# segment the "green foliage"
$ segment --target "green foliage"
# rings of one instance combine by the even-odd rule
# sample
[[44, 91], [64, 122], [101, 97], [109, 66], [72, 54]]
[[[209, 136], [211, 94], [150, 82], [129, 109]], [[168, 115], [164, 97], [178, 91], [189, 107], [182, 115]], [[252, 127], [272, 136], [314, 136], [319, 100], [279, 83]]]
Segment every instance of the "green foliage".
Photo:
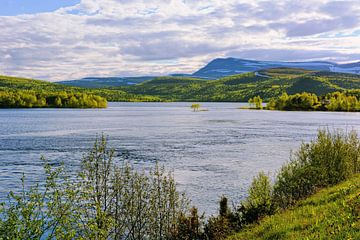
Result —
[[317, 189], [333, 185], [345, 180], [360, 171], [360, 141], [355, 131], [351, 131], [348, 135], [338, 131], [333, 134], [327, 131], [321, 130], [318, 134], [317, 139], [307, 144], [302, 144], [299, 150], [292, 157], [289, 163], [285, 164], [281, 169], [277, 175], [273, 190], [274, 200], [274, 204], [284, 209], [298, 200], [313, 194]]
[[[63, 168], [51, 169], [49, 164], [45, 163], [46, 182], [41, 192], [38, 186], [30, 188], [30, 191], [23, 188], [20, 194], [10, 193], [8, 203], [3, 203], [0, 212], [0, 239], [134, 239], [176, 239], [176, 232], [181, 216], [185, 216], [188, 202], [186, 198], [177, 191], [173, 176], [161, 167], [157, 166], [148, 172], [138, 172], [130, 164], [115, 158], [115, 154], [113, 150], [107, 148], [105, 137], [96, 141], [93, 148], [83, 159], [81, 169], [77, 178], [71, 179], [65, 176]], [[195, 219], [197, 214], [192, 213]]]
[[191, 105], [191, 110], [192, 108], [194, 112], [197, 111], [199, 111], [200, 107], [200, 104], [195, 103]]
[[10, 191], [8, 204], [3, 203], [0, 212], [1, 219], [0, 220], [0, 239], [40, 239], [45, 236], [49, 239], [55, 238], [58, 239], [72, 239], [76, 236], [75, 230], [79, 223], [75, 221], [76, 217], [73, 211], [73, 202], [76, 197], [76, 193], [70, 182], [69, 178], [63, 173], [63, 166], [53, 170], [48, 162], [44, 160], [44, 166], [46, 178], [45, 185], [45, 191], [40, 189], [39, 185], [32, 187], [28, 190], [25, 189], [25, 177], [22, 178], [22, 187], [21, 191], [18, 195]]
[[213, 240], [219, 240], [226, 239], [226, 237], [233, 233], [234, 233], [232, 229], [228, 218], [221, 216], [218, 216], [214, 217], [210, 217], [206, 225], [205, 231], [207, 238]]
[[249, 105], [250, 103], [250, 108], [258, 109], [262, 109], [263, 108], [262, 103], [262, 98], [261, 100], [260, 96], [255, 96], [257, 97], [250, 98], [248, 101]]
[[[95, 95], [104, 98], [108, 101], [116, 101], [133, 102], [142, 101], [146, 102], [150, 101], [154, 102], [161, 101], [159, 97], [132, 94], [118, 89], [93, 89], [74, 87], [64, 85], [60, 84], [37, 80], [21, 78], [2, 76], [0, 76], [0, 91], [5, 93], [18, 91], [22, 93], [30, 90], [37, 95], [54, 95], [65, 92], [68, 94], [84, 94], [93, 96]], [[56, 105], [60, 105], [58, 101]], [[77, 104], [73, 102], [73, 104]]]
[[289, 95], [285, 93], [282, 94], [279, 98], [270, 100], [267, 106], [268, 109], [273, 110], [317, 110], [320, 106], [319, 100], [317, 96], [314, 94], [304, 92], [304, 93], [299, 94]]
[[44, 91], [38, 92], [23, 90], [13, 90], [9, 91], [0, 91], [0, 108], [42, 108], [46, 107], [65, 108], [107, 108], [107, 100], [99, 96], [82, 93], [53, 92], [48, 92]]
[[324, 101], [325, 102], [324, 107], [325, 108], [330, 111], [360, 111], [360, 98], [351, 94], [351, 92], [343, 93], [337, 92], [333, 92], [335, 93], [330, 93], [325, 96]]
[[[19, 78], [0, 76], [0, 90], [32, 90], [36, 92], [42, 91], [53, 92], [63, 91], [75, 93], [82, 93], [101, 96], [109, 101], [122, 101], [131, 102], [140, 101], [145, 102], [149, 101], [154, 102], [161, 101], [214, 102], [243, 102], [258, 96], [265, 101], [279, 97], [285, 92], [291, 95], [306, 92], [318, 95], [324, 95], [334, 92], [350, 92], [356, 89], [360, 89], [360, 76], [353, 74], [344, 74], [312, 71], [300, 69], [284, 68], [276, 68], [259, 71], [260, 75], [253, 73], [247, 73], [226, 77], [216, 80], [206, 80], [188, 77], [177, 77], [173, 76], [159, 77], [134, 85], [121, 87], [113, 87], [103, 88], [103, 85], [98, 88], [83, 88], [70, 86], [42, 81]], [[354, 95], [359, 99], [359, 93]]]
[[272, 186], [270, 182], [269, 177], [262, 172], [260, 172], [258, 176], [254, 178], [248, 191], [248, 196], [246, 200], [241, 203], [241, 207], [238, 210], [238, 212], [241, 216], [241, 220], [242, 224], [251, 223], [257, 221], [261, 218], [274, 212], [272, 201], [272, 190], [273, 192]]
[[229, 235], [234, 232], [235, 228], [235, 217], [228, 207], [228, 199], [224, 196], [222, 196], [219, 203], [219, 215], [217, 216], [211, 216], [205, 226], [205, 235], [206, 235], [208, 239], [215, 240], [219, 240], [224, 239]]
[[[360, 172], [360, 140], [354, 131], [347, 134], [339, 131], [332, 133], [328, 131], [321, 130], [315, 140], [307, 144], [302, 144], [300, 148], [292, 157], [289, 162], [282, 167], [276, 176], [274, 184], [271, 184], [268, 176], [261, 172], [258, 176], [254, 178], [248, 192], [248, 197], [243, 201], [233, 211], [227, 210], [226, 204], [221, 204], [221, 210], [218, 216], [210, 218], [205, 228], [209, 236], [215, 236], [211, 239], [222, 239], [235, 231], [240, 231], [239, 236], [246, 236], [247, 230], [242, 229], [250, 224], [266, 221], [269, 217], [280, 210], [287, 209], [299, 203], [299, 201], [313, 194], [320, 189], [333, 186], [339, 182], [347, 180]], [[266, 228], [262, 229], [262, 234], [252, 238], [277, 239], [288, 239], [295, 230], [281, 231], [273, 224], [273, 232], [266, 233]], [[341, 222], [338, 228], [341, 228], [343, 223], [353, 210], [359, 216], [360, 198], [351, 201], [351, 205], [340, 201], [338, 206], [345, 207], [347, 212], [340, 215], [345, 217]], [[356, 218], [352, 217], [352, 223], [355, 224], [357, 219], [360, 225], [360, 217]], [[331, 225], [326, 228], [333, 228], [330, 222], [326, 222]], [[340, 208], [336, 212], [343, 212]], [[239, 239], [250, 239], [245, 237]], [[323, 223], [324, 228], [327, 223]], [[312, 216], [315, 216], [311, 211]], [[245, 231], [243, 235], [241, 233]]]
[[204, 226], [204, 215], [200, 216], [198, 215], [198, 211], [196, 207], [193, 207], [190, 211], [190, 215], [181, 214], [179, 218], [179, 221], [176, 228], [174, 230], [172, 237], [172, 239], [181, 240], [194, 240], [194, 239], [198, 240], [207, 239], [205, 235], [203, 230]]
[[326, 111], [360, 111], [360, 99], [356, 96], [357, 92], [350, 92], [337, 92], [329, 93], [324, 96], [319, 97], [314, 94], [304, 92], [300, 94], [289, 95], [284, 93], [279, 97], [275, 99], [271, 99], [267, 105], [267, 109], [272, 110], [294, 110], [313, 111], [317, 110]]
[[[348, 133], [320, 130], [316, 139], [307, 144], [303, 143], [297, 152], [291, 156], [290, 161], [281, 168], [272, 185], [268, 176], [261, 172], [253, 180], [248, 192], [248, 197], [232, 210], [228, 206], [228, 200], [225, 196], [220, 199], [218, 215], [210, 217], [206, 223], [195, 207], [188, 211], [188, 200], [176, 190], [176, 185], [172, 175], [157, 165], [150, 171], [136, 171], [129, 163], [117, 158], [115, 152], [108, 148], [104, 137], [97, 140], [88, 154], [84, 156], [78, 176], [70, 179], [65, 173], [62, 166], [54, 170], [44, 161], [46, 181], [42, 186], [37, 185], [26, 191], [24, 178], [21, 193], [10, 193], [8, 202], [0, 204], [0, 239], [146, 239], [164, 239], [183, 240], [198, 239], [221, 240], [238, 231], [231, 239], [303, 239], [307, 237], [311, 239], [358, 239], [360, 230], [360, 145], [360, 140], [354, 131]], [[322, 191], [307, 200], [303, 200], [323, 188], [329, 188], [341, 182], [351, 179], [347, 183]]]
[[246, 226], [242, 231], [228, 238], [230, 240], [267, 239], [276, 239], [280, 240], [297, 239], [360, 239], [360, 175], [358, 174], [353, 176], [347, 181], [333, 187], [324, 189], [307, 199], [298, 202], [295, 206], [271, 216], [263, 218], [259, 223]]

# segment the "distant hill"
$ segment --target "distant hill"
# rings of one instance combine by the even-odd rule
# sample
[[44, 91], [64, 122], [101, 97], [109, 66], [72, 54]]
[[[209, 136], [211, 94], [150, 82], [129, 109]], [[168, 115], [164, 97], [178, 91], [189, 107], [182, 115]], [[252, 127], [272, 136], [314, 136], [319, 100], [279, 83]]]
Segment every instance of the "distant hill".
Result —
[[144, 76], [140, 77], [89, 77], [78, 80], [61, 81], [57, 83], [72, 86], [91, 88], [107, 88], [132, 85], [145, 81], [153, 79], [155, 77], [149, 76]]
[[[186, 74], [178, 73], [168, 75], [175, 77], [189, 77], [212, 80], [243, 73], [253, 72], [273, 68], [285, 67], [288, 68], [299, 68], [308, 70], [336, 72], [343, 73], [360, 74], [360, 62], [341, 64], [323, 61], [297, 62], [267, 61], [262, 61], [232, 58], [216, 58], [200, 69], [192, 74]], [[133, 85], [156, 78], [156, 76], [140, 76], [138, 77], [89, 77], [77, 80], [61, 81], [57, 83], [72, 86], [91, 88], [108, 88]]]
[[186, 76], [175, 76], [155, 77], [140, 83], [134, 85], [124, 86], [112, 86], [108, 88], [91, 88], [75, 87], [62, 84], [29, 79], [0, 76], [0, 90], [7, 91], [16, 89], [23, 90], [46, 91], [63, 91], [75, 93], [76, 92], [97, 95], [104, 97], [109, 101], [208, 101], [212, 102], [219, 101], [237, 102], [246, 101], [255, 96], [259, 96], [266, 101], [271, 98], [280, 96], [284, 92], [291, 94], [306, 92], [313, 93], [320, 95], [336, 91], [344, 91], [356, 89], [360, 93], [360, 75], [344, 73], [337, 73], [326, 71], [319, 71], [294, 68], [288, 68], [283, 67], [262, 70], [229, 76], [214, 80], [209, 80]]
[[57, 92], [78, 93], [82, 93], [96, 95], [106, 98], [109, 101], [126, 101], [124, 102], [133, 101], [162, 101], [159, 98], [150, 96], [131, 94], [119, 89], [94, 89], [77, 87], [69, 86], [63, 84], [53, 83], [45, 81], [24, 78], [4, 76], [0, 76], [0, 92], [2, 91], [6, 92], [18, 90], [22, 91], [27, 90], [38, 92]]
[[321, 61], [299, 62], [266, 61], [260, 61], [243, 59], [233, 58], [216, 58], [210, 62], [205, 66], [199, 70], [193, 73], [191, 76], [211, 79], [215, 79], [236, 74], [251, 72], [272, 68], [284, 67], [291, 68], [299, 68], [308, 70], [338, 72], [345, 73], [360, 74], [360, 62], [353, 63], [347, 64], [340, 64], [329, 62]]
[[250, 98], [258, 95], [267, 100], [273, 97], [279, 96], [285, 91], [289, 94], [308, 92], [320, 95], [336, 91], [342, 91], [354, 89], [360, 89], [360, 75], [317, 71], [311, 70], [288, 68], [274, 68], [253, 72], [224, 77], [217, 80], [207, 80], [196, 78], [167, 76], [169, 77], [158, 77], [133, 86], [123, 87], [121, 89], [129, 93], [136, 94], [144, 94], [159, 97], [165, 100], [176, 101], [246, 101]]

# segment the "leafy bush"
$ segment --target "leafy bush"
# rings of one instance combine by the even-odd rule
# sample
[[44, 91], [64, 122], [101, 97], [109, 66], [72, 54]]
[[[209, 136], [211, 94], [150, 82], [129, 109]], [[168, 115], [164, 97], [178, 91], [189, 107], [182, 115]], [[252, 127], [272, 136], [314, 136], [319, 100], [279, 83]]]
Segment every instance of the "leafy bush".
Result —
[[207, 238], [204, 233], [204, 215], [200, 216], [198, 214], [198, 208], [194, 207], [190, 209], [190, 214], [186, 215], [184, 214], [180, 214], [178, 223], [172, 234], [172, 235], [171, 239], [182, 240], [191, 240], [195, 239], [198, 240], [207, 239]]
[[248, 104], [249, 103], [251, 108], [260, 109], [262, 109], [263, 108], [262, 103], [262, 98], [261, 100], [260, 96], [256, 96], [256, 97], [251, 98], [248, 100]]
[[360, 172], [360, 141], [355, 131], [346, 134], [340, 131], [333, 133], [324, 130], [320, 130], [316, 139], [308, 144], [303, 143], [299, 149], [288, 163], [283, 166], [277, 175], [274, 186], [274, 203], [284, 208], [300, 199], [310, 195], [320, 188], [330, 186], [345, 180], [354, 174]]
[[2, 205], [0, 212], [0, 239], [144, 239], [176, 239], [174, 234], [180, 219], [186, 213], [188, 200], [177, 191], [173, 177], [162, 168], [157, 166], [149, 172], [138, 172], [127, 162], [115, 163], [115, 151], [107, 149], [105, 137], [97, 140], [92, 150], [84, 157], [79, 175], [76, 179], [70, 179], [65, 175], [62, 167], [53, 170], [48, 163], [45, 163], [46, 182], [40, 192], [38, 185], [26, 191], [24, 185], [20, 194], [10, 193], [8, 203]]
[[270, 182], [269, 177], [262, 172], [260, 172], [253, 180], [250, 187], [248, 191], [248, 196], [245, 201], [241, 203], [237, 210], [238, 214], [240, 217], [240, 221], [241, 225], [251, 223], [257, 221], [261, 218], [274, 212], [272, 201], [272, 190], [273, 192], [272, 186]]

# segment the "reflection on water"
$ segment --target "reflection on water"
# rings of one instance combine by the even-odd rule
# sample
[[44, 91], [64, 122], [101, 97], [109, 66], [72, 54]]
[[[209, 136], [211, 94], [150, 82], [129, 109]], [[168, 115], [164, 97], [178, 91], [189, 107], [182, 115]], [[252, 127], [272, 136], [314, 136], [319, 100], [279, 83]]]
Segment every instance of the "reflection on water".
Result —
[[28, 181], [33, 182], [41, 178], [42, 170], [40, 156], [44, 154], [54, 165], [64, 161], [71, 171], [77, 168], [84, 152], [91, 147], [97, 134], [105, 133], [109, 139], [110, 145], [116, 149], [118, 153], [140, 167], [150, 167], [157, 161], [173, 170], [180, 189], [186, 191], [196, 205], [208, 213], [216, 212], [218, 197], [224, 194], [236, 201], [244, 197], [252, 177], [261, 170], [272, 174], [287, 160], [291, 149], [295, 150], [302, 141], [307, 141], [315, 136], [317, 129], [324, 127], [331, 129], [338, 128], [360, 130], [360, 113], [303, 112], [255, 111], [238, 109], [241, 103], [202, 103], [201, 105], [210, 111], [193, 112], [190, 108], [191, 103], [110, 103], [110, 107], [106, 109], [77, 110], [73, 109], [0, 109], [0, 199], [4, 199], [8, 191], [19, 187], [21, 173], [26, 172]]

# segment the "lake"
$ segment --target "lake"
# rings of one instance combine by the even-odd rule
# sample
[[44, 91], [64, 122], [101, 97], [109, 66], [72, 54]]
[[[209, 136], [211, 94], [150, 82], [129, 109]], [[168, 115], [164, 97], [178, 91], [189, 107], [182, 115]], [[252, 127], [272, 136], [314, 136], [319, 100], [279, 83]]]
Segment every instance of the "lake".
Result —
[[360, 113], [320, 112], [293, 112], [240, 110], [241, 103], [201, 103], [201, 107], [209, 111], [193, 112], [190, 108], [191, 103], [109, 103], [109, 109], [0, 109], [0, 200], [4, 200], [8, 192], [20, 188], [20, 179], [24, 171], [27, 177], [27, 181], [31, 184], [42, 178], [43, 169], [39, 156], [43, 155], [56, 165], [63, 161], [71, 172], [79, 166], [82, 156], [92, 145], [97, 134], [107, 134], [110, 145], [123, 157], [128, 159], [141, 169], [153, 166], [157, 161], [168, 169], [173, 171], [180, 190], [185, 191], [195, 204], [208, 214], [214, 214], [217, 210], [218, 199], [222, 195], [228, 196], [236, 203], [244, 197], [252, 177], [262, 170], [272, 175], [289, 159], [291, 150], [296, 150], [302, 141], [308, 141], [316, 136], [317, 129], [326, 127], [331, 130], [341, 128], [347, 131], [354, 129], [360, 133]]

